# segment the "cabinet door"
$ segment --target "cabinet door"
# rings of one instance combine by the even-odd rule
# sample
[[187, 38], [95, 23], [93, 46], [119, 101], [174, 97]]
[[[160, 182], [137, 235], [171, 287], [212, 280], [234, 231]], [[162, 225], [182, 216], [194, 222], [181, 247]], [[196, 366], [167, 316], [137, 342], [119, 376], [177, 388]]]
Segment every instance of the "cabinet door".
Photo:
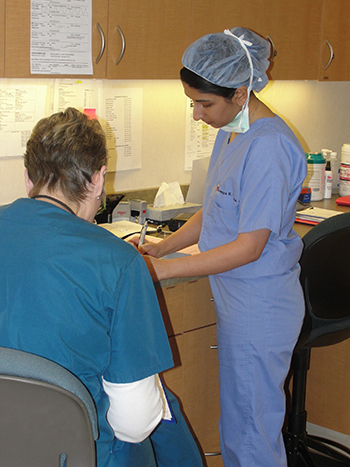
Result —
[[5, 29], [5, 0], [0, 0], [0, 31], [2, 35], [0, 39], [0, 77], [4, 77], [4, 53], [5, 33], [4, 35]]
[[[350, 4], [348, 0], [324, 0], [324, 18], [321, 47], [320, 79], [323, 80], [343, 81], [350, 80], [350, 39], [349, 35], [350, 25]], [[331, 62], [330, 59], [332, 55], [333, 50], [334, 57]]]
[[[6, 0], [6, 14], [5, 19], [6, 23], [5, 42], [5, 76], [11, 78], [26, 78], [30, 77], [47, 78], [51, 78], [55, 75], [32, 75], [30, 72], [30, 8], [31, 4], [30, 0]], [[93, 9], [92, 28], [92, 40], [93, 60], [97, 59], [101, 46], [101, 37], [96, 25], [98, 22], [107, 35], [108, 0], [92, 0]], [[103, 78], [106, 74], [106, 52], [97, 65], [94, 62], [94, 75], [83, 75], [84, 78]], [[74, 76], [59, 75], [61, 78]]]
[[210, 33], [220, 32], [227, 28], [231, 29], [236, 26], [246, 27], [251, 29], [266, 38], [270, 36], [274, 44], [277, 54], [270, 69], [270, 79], [317, 79], [319, 64], [319, 47], [321, 35], [322, 12], [323, 6], [321, 0], [294, 0], [290, 2], [278, 0], [249, 0], [243, 1], [233, 0], [226, 2], [219, 0], [193, 0], [193, 25], [191, 41], [195, 40], [204, 35]]
[[[116, 0], [110, 1], [109, 10], [109, 28], [107, 77], [117, 79], [178, 79], [181, 66], [181, 58], [185, 48], [189, 45], [191, 12], [191, 2], [187, 0], [155, 0], [148, 2], [141, 0]], [[120, 60], [123, 48], [123, 40], [125, 40], [125, 52]]]
[[[218, 362], [216, 345], [216, 325], [212, 325], [169, 338], [173, 353], [175, 368], [162, 372], [162, 378], [167, 386], [181, 399], [183, 410], [195, 436], [198, 440], [204, 453], [219, 453], [220, 447], [218, 424], [220, 411], [219, 404]], [[221, 456], [218, 456], [217, 462], [209, 464], [221, 466]]]
[[220, 451], [219, 431], [218, 426], [220, 411], [219, 392], [218, 359], [216, 346], [216, 325], [214, 325], [189, 332], [184, 334], [183, 356], [182, 359], [184, 380], [183, 378], [183, 394], [182, 399], [184, 410], [199, 441], [204, 453], [216, 453]]

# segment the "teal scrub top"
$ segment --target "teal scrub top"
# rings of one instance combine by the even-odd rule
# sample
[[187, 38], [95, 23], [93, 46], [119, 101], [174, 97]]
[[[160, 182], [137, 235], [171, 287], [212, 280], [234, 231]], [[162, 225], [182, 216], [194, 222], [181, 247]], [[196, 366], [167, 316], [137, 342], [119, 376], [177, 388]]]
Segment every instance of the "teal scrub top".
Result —
[[135, 248], [104, 229], [77, 217], [60, 208], [46, 202], [30, 199], [20, 199], [9, 205], [0, 208], [0, 345], [26, 351], [43, 356], [61, 364], [81, 379], [87, 387], [95, 401], [98, 413], [100, 437], [97, 443], [98, 467], [127, 465], [128, 467], [139, 464], [145, 452], [145, 467], [149, 448], [147, 444], [143, 452], [143, 443], [134, 445], [117, 440], [105, 417], [109, 406], [108, 398], [103, 390], [101, 377], [113, 383], [130, 383], [160, 372], [173, 366], [172, 356], [153, 284], [144, 261]]

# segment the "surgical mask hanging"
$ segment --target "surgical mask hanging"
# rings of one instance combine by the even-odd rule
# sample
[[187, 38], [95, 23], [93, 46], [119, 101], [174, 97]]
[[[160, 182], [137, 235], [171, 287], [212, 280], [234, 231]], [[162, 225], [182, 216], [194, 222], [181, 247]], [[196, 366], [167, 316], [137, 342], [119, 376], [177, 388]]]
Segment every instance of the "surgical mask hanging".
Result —
[[227, 125], [223, 127], [221, 127], [221, 129], [227, 132], [240, 133], [244, 133], [249, 130], [250, 127], [249, 122], [249, 97], [248, 97], [245, 103], [242, 108], [242, 109], [231, 122]]
[[249, 120], [249, 100], [252, 87], [253, 75], [253, 66], [251, 57], [247, 47], [248, 46], [252, 45], [251, 42], [244, 40], [244, 36], [238, 37], [233, 34], [230, 30], [226, 29], [224, 33], [232, 36], [238, 40], [245, 51], [248, 59], [251, 73], [250, 78], [249, 85], [247, 90], [248, 96], [241, 110], [229, 124], [220, 128], [227, 132], [240, 133], [244, 133], [248, 131], [250, 127]]

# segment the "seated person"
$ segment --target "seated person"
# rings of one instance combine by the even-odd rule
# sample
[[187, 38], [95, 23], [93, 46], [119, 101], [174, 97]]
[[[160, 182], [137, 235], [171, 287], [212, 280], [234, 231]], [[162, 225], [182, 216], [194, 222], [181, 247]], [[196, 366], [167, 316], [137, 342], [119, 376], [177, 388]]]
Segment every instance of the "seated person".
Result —
[[[97, 467], [153, 467], [157, 466], [154, 452], [162, 452], [162, 433], [163, 401], [156, 374], [173, 366], [172, 356], [152, 281], [142, 257], [134, 247], [93, 223], [94, 217], [104, 201], [104, 181], [108, 157], [105, 136], [97, 120], [93, 120], [71, 107], [65, 111], [40, 120], [35, 127], [28, 142], [24, 158], [26, 186], [29, 198], [16, 200], [11, 204], [0, 208], [0, 262], [0, 345], [40, 355], [60, 364], [76, 375], [88, 387], [97, 407], [99, 427], [99, 438], [97, 444]], [[175, 444], [183, 437], [193, 446], [188, 465], [202, 465], [199, 454], [188, 431], [183, 435], [177, 435], [176, 430], [185, 423], [179, 411], [174, 437]], [[150, 438], [152, 431], [155, 438], [155, 449]]]

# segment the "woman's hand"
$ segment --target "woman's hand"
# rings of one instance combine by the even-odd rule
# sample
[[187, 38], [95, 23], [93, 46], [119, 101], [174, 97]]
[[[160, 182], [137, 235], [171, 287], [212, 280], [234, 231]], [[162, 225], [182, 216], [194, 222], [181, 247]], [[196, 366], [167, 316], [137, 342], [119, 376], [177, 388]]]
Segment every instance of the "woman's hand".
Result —
[[159, 243], [154, 242], [150, 242], [146, 243], [139, 247], [139, 243], [140, 237], [138, 236], [134, 236], [129, 239], [127, 239], [128, 243], [130, 243], [136, 247], [142, 255], [147, 255], [152, 256], [158, 258], [162, 255], [160, 250]]

